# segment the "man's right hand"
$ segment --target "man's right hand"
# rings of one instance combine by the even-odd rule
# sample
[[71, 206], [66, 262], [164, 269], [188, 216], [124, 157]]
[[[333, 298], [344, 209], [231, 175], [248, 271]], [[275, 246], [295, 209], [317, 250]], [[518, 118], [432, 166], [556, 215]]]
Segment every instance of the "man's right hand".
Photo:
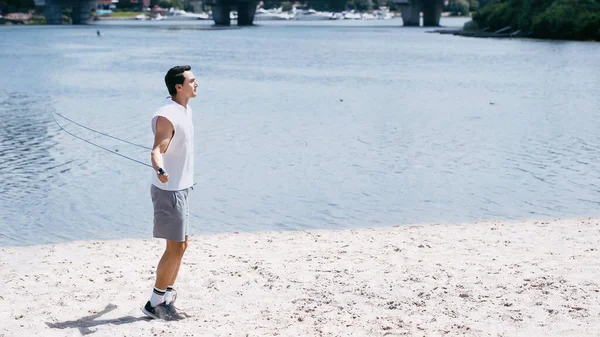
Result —
[[168, 182], [168, 178], [169, 176], [167, 172], [166, 172], [163, 174], [157, 173], [158, 178], [162, 183], [166, 183]]

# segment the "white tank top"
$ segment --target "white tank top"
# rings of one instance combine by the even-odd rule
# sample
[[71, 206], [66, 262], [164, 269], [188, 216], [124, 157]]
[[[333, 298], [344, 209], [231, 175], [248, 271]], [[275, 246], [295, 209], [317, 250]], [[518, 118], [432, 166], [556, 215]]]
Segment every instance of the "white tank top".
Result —
[[194, 183], [194, 129], [192, 119], [192, 110], [188, 105], [186, 109], [168, 97], [164, 102], [163, 106], [156, 111], [152, 118], [152, 129], [154, 136], [156, 133], [156, 122], [159, 116], [166, 118], [172, 123], [175, 132], [168, 147], [166, 152], [162, 154], [164, 163], [163, 169], [169, 174], [169, 179], [167, 183], [162, 183], [158, 178], [156, 172], [153, 173], [152, 180], [153, 185], [163, 190], [176, 191], [192, 187]]

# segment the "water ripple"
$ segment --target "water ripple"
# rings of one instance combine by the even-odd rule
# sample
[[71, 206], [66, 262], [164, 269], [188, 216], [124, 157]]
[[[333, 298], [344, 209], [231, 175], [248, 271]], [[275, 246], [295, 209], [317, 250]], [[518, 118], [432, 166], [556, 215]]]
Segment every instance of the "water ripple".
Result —
[[[213, 30], [195, 26], [157, 27], [131, 24], [100, 27], [106, 34], [97, 39], [95, 27], [6, 27], [0, 46], [0, 112], [5, 126], [0, 137], [0, 172], [6, 179], [0, 186], [0, 245], [23, 245], [83, 239], [107, 239], [151, 236], [151, 205], [148, 193], [151, 170], [92, 147], [61, 131], [50, 116], [55, 111], [84, 125], [144, 146], [151, 146], [150, 117], [165, 95], [162, 73], [175, 63], [191, 64], [199, 81], [199, 97], [193, 100], [196, 136], [197, 185], [191, 195], [192, 234], [205, 232], [345, 228], [425, 222], [456, 222], [495, 218], [514, 219], [518, 218], [599, 215], [600, 195], [600, 137], [600, 97], [596, 92], [600, 84], [600, 45], [576, 42], [565, 44], [552, 41], [467, 39], [424, 33], [424, 29], [397, 29], [388, 23], [381, 27], [349, 27], [318, 25], [265, 25], [257, 29]], [[149, 152], [96, 134], [66, 122], [64, 128], [77, 135], [145, 163], [149, 160]], [[175, 36], [169, 28], [187, 30], [185, 35]], [[164, 58], [167, 50], [179, 51]]]

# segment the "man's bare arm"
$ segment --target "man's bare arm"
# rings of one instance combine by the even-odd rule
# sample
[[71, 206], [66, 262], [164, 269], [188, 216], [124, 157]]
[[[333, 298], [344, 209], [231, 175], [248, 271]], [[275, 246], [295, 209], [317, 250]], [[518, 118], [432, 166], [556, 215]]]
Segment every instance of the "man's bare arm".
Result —
[[[166, 118], [159, 116], [156, 122], [156, 131], [155, 135], [154, 144], [151, 153], [151, 160], [152, 164], [156, 170], [159, 168], [163, 168], [164, 164], [162, 154], [167, 151], [174, 133], [174, 129], [172, 123]], [[168, 173], [164, 174], [158, 174], [158, 171], [157, 171], [158, 177], [161, 182], [166, 183], [168, 180]]]

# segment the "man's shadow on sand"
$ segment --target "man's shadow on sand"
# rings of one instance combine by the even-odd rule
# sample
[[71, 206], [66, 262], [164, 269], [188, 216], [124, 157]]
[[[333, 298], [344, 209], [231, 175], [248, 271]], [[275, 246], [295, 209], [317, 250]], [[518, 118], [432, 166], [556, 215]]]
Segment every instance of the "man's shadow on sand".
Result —
[[70, 321], [51, 323], [46, 322], [47, 326], [55, 329], [78, 328], [82, 335], [87, 335], [98, 331], [89, 329], [91, 327], [107, 324], [119, 325], [132, 323], [138, 321], [146, 321], [150, 319], [147, 317], [139, 317], [127, 316], [113, 319], [101, 320], [95, 320], [99, 317], [116, 309], [118, 307], [113, 304], [108, 304], [105, 309], [95, 314], [81, 318], [75, 321]]

